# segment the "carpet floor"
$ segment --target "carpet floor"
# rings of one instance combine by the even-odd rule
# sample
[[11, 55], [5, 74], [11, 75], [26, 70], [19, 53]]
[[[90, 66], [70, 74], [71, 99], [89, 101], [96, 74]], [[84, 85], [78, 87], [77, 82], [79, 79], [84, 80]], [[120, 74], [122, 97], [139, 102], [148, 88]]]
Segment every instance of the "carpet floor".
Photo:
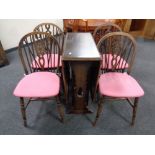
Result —
[[23, 125], [18, 98], [12, 95], [14, 89], [19, 80], [23, 77], [23, 70], [17, 51], [10, 52], [7, 55], [10, 65], [0, 68], [0, 88], [1, 86], [0, 95], [0, 134], [3, 135], [69, 135], [125, 135], [146, 135], [155, 134], [155, 101], [154, 103], [155, 92], [155, 41], [149, 40], [137, 39], [137, 53], [135, 62], [132, 71], [131, 75], [140, 83], [143, 88], [145, 92], [145, 96], [140, 99], [138, 107], [136, 122], [134, 127], [130, 127], [130, 122], [131, 118], [132, 110], [126, 101], [109, 101], [105, 102], [104, 110], [100, 118], [96, 127], [92, 127], [92, 121], [94, 120], [96, 112], [96, 103], [89, 102], [90, 109], [94, 111], [92, 114], [82, 115], [65, 114], [65, 124], [60, 123], [58, 120], [58, 114], [56, 109], [56, 105], [54, 101], [46, 101], [32, 102], [27, 109], [27, 114], [28, 126], [26, 129]]

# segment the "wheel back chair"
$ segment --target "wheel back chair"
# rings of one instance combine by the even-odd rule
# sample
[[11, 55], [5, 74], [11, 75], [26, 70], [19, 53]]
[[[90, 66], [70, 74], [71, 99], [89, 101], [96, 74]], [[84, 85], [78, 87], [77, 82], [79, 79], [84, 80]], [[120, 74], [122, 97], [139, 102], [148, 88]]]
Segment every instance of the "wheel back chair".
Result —
[[44, 32], [48, 33], [54, 37], [55, 37], [55, 38], [58, 42], [61, 49], [60, 55], [61, 53], [61, 56], [63, 52], [64, 38], [64, 33], [59, 26], [56, 25], [52, 23], [42, 23], [38, 25], [34, 28], [34, 32]]
[[[122, 32], [114, 32], [106, 35], [99, 41], [97, 45], [98, 49], [102, 55], [102, 59], [104, 59], [105, 63], [105, 72], [101, 74], [98, 80], [99, 94], [100, 94], [97, 112], [95, 120], [93, 124], [95, 126], [98, 119], [101, 113], [103, 105], [105, 99], [124, 99], [128, 101], [128, 102], [131, 106], [133, 110], [132, 119], [131, 125], [134, 125], [135, 121], [138, 102], [139, 98], [144, 95], [144, 91], [143, 90], [136, 80], [130, 75], [131, 69], [132, 68], [135, 57], [135, 53], [136, 43], [133, 37], [130, 35], [126, 33]], [[111, 61], [108, 60], [111, 55], [112, 57]], [[111, 70], [109, 73], [109, 66], [111, 66]], [[122, 70], [118, 70], [121, 66]], [[105, 55], [103, 58], [103, 53]], [[128, 64], [128, 67], [125, 66]], [[107, 69], [108, 71], [107, 73], [106, 71]], [[103, 64], [102, 62], [101, 67]], [[123, 59], [124, 61], [121, 60]]]
[[[105, 36], [107, 34], [113, 32], [122, 32], [121, 28], [117, 25], [113, 23], [109, 22], [110, 23], [105, 23], [97, 27], [96, 28], [93, 33], [93, 37], [95, 41], [96, 45], [97, 45], [101, 38]], [[108, 63], [109, 65], [107, 68], [107, 63], [105, 61], [106, 59], [108, 62], [112, 60], [112, 58], [113, 58], [111, 53], [107, 54], [103, 53], [100, 53], [102, 57], [102, 63], [100, 71], [100, 73], [104, 73], [106, 70], [106, 72], [111, 71], [112, 65], [111, 67], [111, 63]], [[94, 96], [98, 97], [95, 99], [98, 100], [99, 96], [98, 98], [99, 93], [98, 95], [98, 89], [96, 88], [94, 89], [96, 90]], [[122, 67], [121, 69], [121, 65], [119, 68], [116, 68], [121, 71]], [[124, 61], [123, 58], [122, 61]]]
[[[56, 25], [52, 23], [42, 23], [38, 25], [34, 28], [34, 32], [45, 32], [53, 36], [57, 41], [60, 47], [60, 56], [61, 54], [62, 56], [63, 51], [64, 39], [64, 34], [60, 27], [59, 27]], [[62, 57], [61, 55], [60, 57], [60, 61], [59, 61], [60, 63], [59, 64], [57, 63], [59, 58], [58, 55], [55, 55], [55, 64], [52, 65], [51, 67], [57, 67], [58, 64], [60, 68], [61, 66], [62, 68], [62, 64], [61, 61]], [[46, 55], [44, 55], [45, 63], [48, 61]], [[39, 69], [38, 67], [34, 65], [34, 68], [38, 68]], [[37, 57], [36, 60], [37, 61], [38, 61]], [[52, 57], [54, 56], [53, 54]], [[54, 64], [54, 60], [53, 62]]]
[[[59, 65], [55, 65], [60, 63], [60, 55], [61, 49], [57, 40], [53, 37], [47, 33], [41, 32], [33, 32], [26, 35], [20, 40], [18, 52], [25, 72], [25, 76], [20, 80], [15, 89], [13, 93], [16, 96], [20, 98], [20, 103], [22, 115], [24, 123], [24, 126], [27, 126], [26, 111], [27, 106], [28, 106], [31, 101], [42, 100], [47, 100], [53, 98], [55, 98], [57, 102], [58, 112], [59, 112], [61, 121], [63, 122], [64, 118], [64, 113], [63, 108], [60, 102], [59, 95], [60, 86], [59, 69]], [[28, 99], [28, 103], [24, 103], [24, 99]], [[34, 68], [36, 67], [40, 68], [38, 69]]]
[[[60, 53], [60, 61], [59, 61], [60, 63], [58, 64], [57, 61], [58, 57], [59, 56], [55, 55], [56, 58], [55, 59], [56, 61], [55, 62], [56, 64], [51, 67], [56, 67], [54, 66], [58, 67], [56, 66], [59, 65], [60, 68], [60, 76], [62, 84], [62, 89], [64, 90], [63, 82], [62, 71], [62, 57], [64, 42], [64, 37], [65, 39], [64, 33], [59, 26], [56, 25], [52, 23], [42, 23], [38, 25], [34, 28], [34, 32], [45, 32], [53, 36], [58, 42], [61, 50]], [[47, 58], [45, 54], [45, 63], [47, 60]], [[66, 91], [65, 94], [66, 96]]]
[[[94, 31], [93, 36], [96, 43], [97, 45], [98, 43], [102, 37], [109, 33], [114, 32], [122, 32], [121, 28], [117, 25], [113, 23], [107, 23], [103, 24], [97, 27]], [[106, 54], [102, 53], [101, 54], [103, 58], [102, 61], [101, 70], [102, 74], [105, 70], [105, 68], [107, 72], [108, 70], [111, 71], [112, 67], [110, 62], [108, 68], [106, 65], [108, 64], [104, 61], [108, 59], [108, 61], [111, 61], [113, 58], [111, 54], [111, 53], [104, 55]], [[121, 70], [122, 70], [122, 66], [120, 66], [116, 69]], [[122, 59], [120, 60], [124, 62], [124, 60]], [[128, 65], [125, 66], [128, 67]]]
[[99, 40], [104, 36], [109, 33], [114, 32], [121, 32], [122, 31], [120, 27], [117, 25], [113, 23], [105, 23], [97, 27], [96, 28], [93, 33], [94, 41], [95, 39], [96, 44], [98, 44]]

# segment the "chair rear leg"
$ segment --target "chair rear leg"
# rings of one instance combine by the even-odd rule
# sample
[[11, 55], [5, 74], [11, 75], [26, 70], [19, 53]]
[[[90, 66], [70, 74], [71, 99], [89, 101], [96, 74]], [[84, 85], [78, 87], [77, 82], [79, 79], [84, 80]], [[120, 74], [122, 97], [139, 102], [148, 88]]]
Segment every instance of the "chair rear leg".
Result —
[[20, 97], [20, 103], [22, 116], [25, 128], [26, 126], [27, 128], [27, 123], [26, 114], [26, 110], [24, 104], [24, 98], [22, 97]]
[[64, 75], [65, 77], [62, 67], [61, 69], [61, 82], [64, 94], [65, 94], [65, 104], [69, 103], [68, 102], [68, 90], [66, 81]]
[[97, 112], [95, 120], [93, 124], [93, 126], [96, 126], [96, 124], [102, 111], [103, 105], [103, 98], [101, 97], [99, 101]]
[[64, 123], [64, 109], [60, 101], [59, 94], [56, 98], [57, 102], [57, 106], [60, 117], [61, 122]]
[[134, 101], [133, 109], [132, 120], [131, 125], [134, 126], [135, 122], [135, 121], [137, 110], [138, 105], [139, 97], [136, 97]]
[[65, 104], [66, 102], [66, 92], [63, 79], [62, 74], [62, 68], [61, 70], [60, 82], [61, 84], [60, 93], [59, 97], [61, 94], [62, 99], [63, 97], [63, 93], [65, 96], [64, 95], [65, 98]]
[[92, 98], [93, 103], [99, 101], [99, 97], [98, 84], [97, 86], [96, 84], [95, 89], [93, 96], [93, 100]]

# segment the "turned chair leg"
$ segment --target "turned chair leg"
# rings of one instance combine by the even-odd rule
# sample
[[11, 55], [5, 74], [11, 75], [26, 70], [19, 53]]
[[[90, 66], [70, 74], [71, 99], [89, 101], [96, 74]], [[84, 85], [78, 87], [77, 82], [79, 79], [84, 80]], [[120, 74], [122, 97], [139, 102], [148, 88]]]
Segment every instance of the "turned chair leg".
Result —
[[62, 72], [61, 76], [61, 80], [63, 91], [65, 95], [65, 104], [69, 103], [68, 102], [68, 90], [66, 81], [64, 75], [62, 67], [61, 69], [61, 74]]
[[92, 98], [93, 103], [100, 101], [99, 100], [100, 95], [99, 97], [98, 85], [96, 85], [95, 90], [93, 96], [93, 100]]
[[57, 101], [57, 106], [60, 117], [60, 120], [63, 124], [64, 122], [64, 109], [61, 103], [60, 104], [60, 100], [59, 96], [56, 97]]
[[24, 126], [27, 127], [27, 123], [26, 114], [26, 110], [24, 104], [24, 98], [22, 97], [20, 97], [20, 103], [22, 116], [24, 122]]
[[103, 99], [101, 97], [99, 101], [96, 117], [94, 122], [93, 125], [94, 126], [96, 126], [96, 124], [102, 111], [103, 105]]
[[[64, 93], [65, 95], [65, 102], [66, 100], [66, 92], [63, 80], [62, 74], [61, 74], [60, 79], [61, 87], [61, 91], [60, 89], [61, 93], [60, 91], [62, 98]], [[60, 72], [62, 73], [62, 71]]]
[[131, 125], [134, 126], [135, 122], [135, 121], [137, 110], [139, 98], [137, 98], [139, 97], [135, 98], [133, 108], [132, 120]]

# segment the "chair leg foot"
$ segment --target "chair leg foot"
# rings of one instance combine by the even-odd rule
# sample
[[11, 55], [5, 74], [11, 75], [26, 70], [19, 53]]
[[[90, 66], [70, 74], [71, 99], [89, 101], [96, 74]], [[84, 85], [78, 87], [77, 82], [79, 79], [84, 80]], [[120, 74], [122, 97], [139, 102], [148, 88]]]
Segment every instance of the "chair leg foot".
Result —
[[23, 121], [25, 127], [27, 127], [27, 123], [26, 114], [26, 110], [24, 104], [24, 98], [22, 97], [20, 97], [20, 102], [21, 110]]
[[24, 120], [24, 126], [27, 127], [27, 121]]
[[93, 127], [95, 127], [98, 120], [98, 117], [96, 117], [94, 122], [93, 123]]
[[60, 117], [60, 120], [63, 124], [64, 122], [64, 109], [61, 103], [60, 104], [60, 100], [58, 96], [57, 99], [57, 106]]
[[135, 122], [136, 116], [137, 111], [138, 103], [139, 98], [135, 98], [134, 102], [133, 109], [132, 119], [131, 126], [134, 126]]
[[94, 128], [95, 127], [100, 115], [102, 111], [103, 106], [102, 99], [100, 99], [98, 106], [96, 117], [94, 122], [93, 123]]
[[60, 116], [60, 120], [63, 124], [64, 122], [64, 110], [61, 104], [56, 105], [58, 106], [58, 111]]

